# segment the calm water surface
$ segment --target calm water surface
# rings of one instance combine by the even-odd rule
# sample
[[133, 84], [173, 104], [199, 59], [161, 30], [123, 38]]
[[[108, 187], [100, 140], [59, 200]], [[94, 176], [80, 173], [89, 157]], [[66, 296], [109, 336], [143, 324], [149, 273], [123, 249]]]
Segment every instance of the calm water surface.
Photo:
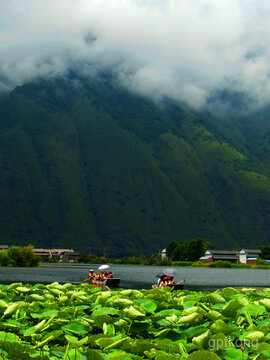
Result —
[[[239, 287], [270, 287], [270, 270], [256, 269], [226, 269], [204, 268], [180, 267], [174, 267], [178, 274], [175, 276], [176, 282], [186, 278], [186, 289], [195, 290], [213, 290], [219, 288], [228, 286]], [[15, 282], [32, 283], [50, 283], [54, 282], [79, 284], [87, 277], [89, 269], [97, 270], [99, 265], [95, 264], [43, 264], [37, 268], [0, 268], [0, 283], [11, 283]], [[115, 277], [121, 278], [121, 288], [146, 289], [150, 289], [152, 284], [156, 282], [156, 274], [161, 272], [166, 268], [155, 266], [110, 265], [110, 269], [113, 273]]]

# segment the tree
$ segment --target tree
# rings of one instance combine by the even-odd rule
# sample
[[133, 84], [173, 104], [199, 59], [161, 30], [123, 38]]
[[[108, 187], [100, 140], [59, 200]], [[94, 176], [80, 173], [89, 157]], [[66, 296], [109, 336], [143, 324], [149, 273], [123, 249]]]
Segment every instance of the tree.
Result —
[[214, 249], [213, 243], [209, 241], [206, 241], [204, 244], [204, 251], [205, 251], [209, 250]]
[[196, 239], [191, 239], [188, 246], [188, 260], [194, 261], [198, 261], [200, 257], [204, 254], [204, 244], [202, 239], [200, 238]]
[[166, 249], [166, 253], [169, 259], [170, 258], [171, 258], [178, 244], [178, 242], [174, 240], [172, 241], [168, 244], [168, 245]]
[[270, 246], [261, 246], [260, 249], [261, 247], [261, 251], [260, 258], [265, 259], [269, 259], [270, 257]]
[[177, 261], [182, 261], [186, 260], [188, 253], [188, 244], [184, 241], [179, 241], [181, 242], [177, 242], [177, 244], [171, 256], [172, 260]]

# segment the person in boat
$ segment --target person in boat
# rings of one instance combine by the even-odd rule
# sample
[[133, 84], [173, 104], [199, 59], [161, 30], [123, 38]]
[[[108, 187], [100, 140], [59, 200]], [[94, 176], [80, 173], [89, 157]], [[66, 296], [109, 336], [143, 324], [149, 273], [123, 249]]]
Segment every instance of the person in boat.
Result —
[[97, 271], [94, 275], [94, 279], [95, 281], [99, 281], [99, 278], [100, 276], [98, 272]]
[[158, 278], [157, 283], [152, 287], [162, 287], [164, 284], [165, 279], [165, 275], [163, 273], [162, 275], [158, 275]]
[[88, 279], [88, 280], [92, 280], [94, 277], [94, 272], [92, 268], [89, 272]]
[[90, 282], [94, 279], [95, 275], [93, 270], [91, 270], [93, 269], [89, 270], [88, 278], [82, 281], [85, 282]]
[[112, 279], [113, 277], [113, 275], [111, 271], [110, 271], [108, 275], [108, 279]]
[[169, 278], [169, 279], [167, 283], [169, 285], [174, 285], [175, 284], [174, 279], [174, 277], [172, 276], [170, 277]]
[[106, 280], [105, 275], [104, 271], [103, 273], [102, 271], [99, 277], [99, 281], [103, 281]]
[[161, 289], [162, 288], [166, 287], [168, 283], [166, 279], [166, 277], [162, 277], [160, 285]]

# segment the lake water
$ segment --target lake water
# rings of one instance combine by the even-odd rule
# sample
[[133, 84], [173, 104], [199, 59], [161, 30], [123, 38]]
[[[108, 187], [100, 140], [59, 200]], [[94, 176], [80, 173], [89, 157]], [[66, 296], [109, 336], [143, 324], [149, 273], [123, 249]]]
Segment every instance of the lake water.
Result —
[[[174, 280], [179, 281], [186, 278], [185, 289], [194, 290], [212, 290], [228, 286], [239, 287], [270, 287], [270, 270], [256, 269], [227, 269], [205, 268], [179, 267], [175, 267], [177, 274]], [[37, 268], [10, 268], [0, 267], [0, 283], [11, 283], [15, 282], [30, 283], [51, 283], [56, 281], [60, 283], [65, 283], [80, 284], [83, 279], [87, 278], [89, 269], [97, 270], [99, 265], [95, 264], [60, 264], [43, 264]], [[164, 270], [165, 267], [151, 266], [110, 265], [110, 269], [113, 273], [115, 277], [121, 278], [120, 286], [123, 288], [142, 289], [150, 289], [152, 284], [156, 282], [156, 275]]]

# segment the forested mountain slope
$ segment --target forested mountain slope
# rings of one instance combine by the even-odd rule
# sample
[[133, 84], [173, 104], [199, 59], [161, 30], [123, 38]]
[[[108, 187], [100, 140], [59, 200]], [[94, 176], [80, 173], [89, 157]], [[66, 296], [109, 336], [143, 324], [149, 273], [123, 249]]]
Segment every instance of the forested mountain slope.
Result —
[[[218, 248], [230, 248], [234, 246], [252, 247], [267, 242], [270, 232], [270, 148], [268, 139], [270, 130], [266, 109], [260, 119], [268, 124], [269, 131], [264, 135], [263, 128], [246, 116], [238, 122], [205, 113], [196, 112], [166, 99], [160, 105], [115, 85], [111, 78], [92, 79], [70, 76], [69, 79], [36, 82], [15, 88], [0, 104], [0, 228], [1, 242], [9, 244], [31, 244], [38, 246], [84, 249], [109, 247], [109, 256], [155, 252], [170, 241], [199, 237], [212, 241]], [[252, 136], [252, 127], [254, 123], [256, 140]]]

